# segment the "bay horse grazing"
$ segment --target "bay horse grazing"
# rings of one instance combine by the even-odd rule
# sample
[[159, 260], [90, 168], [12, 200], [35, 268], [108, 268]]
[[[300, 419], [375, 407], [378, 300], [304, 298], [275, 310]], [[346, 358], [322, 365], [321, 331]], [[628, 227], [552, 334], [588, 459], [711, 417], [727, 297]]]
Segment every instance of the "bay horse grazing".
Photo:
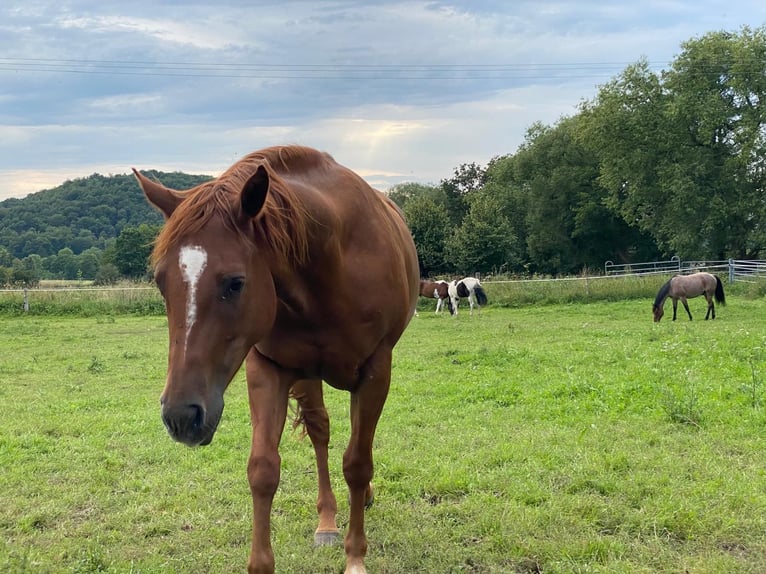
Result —
[[425, 297], [437, 299], [437, 303], [435, 313], [439, 313], [443, 309], [445, 300], [447, 300], [449, 296], [448, 289], [448, 282], [441, 280], [436, 281], [426, 280], [420, 280], [420, 286], [419, 295]]
[[708, 305], [705, 320], [709, 318], [715, 319], [715, 307], [713, 299], [721, 305], [725, 305], [725, 296], [722, 282], [719, 277], [706, 272], [699, 272], [689, 275], [676, 275], [664, 284], [658, 292], [653, 305], [654, 322], [659, 322], [663, 316], [665, 302], [668, 297], [672, 298], [673, 306], [673, 321], [676, 321], [677, 303], [680, 299], [691, 321], [692, 317], [686, 298], [693, 298], [704, 294]]
[[470, 314], [472, 315], [475, 303], [479, 308], [487, 304], [487, 296], [479, 280], [473, 277], [467, 277], [460, 280], [455, 280], [449, 283], [448, 290], [449, 294], [448, 307], [452, 315], [457, 315], [460, 298], [468, 298], [470, 309]]
[[271, 147], [247, 155], [215, 179], [185, 191], [175, 191], [134, 172], [149, 202], [163, 213], [166, 222], [155, 243], [152, 257], [155, 279], [165, 301], [169, 332], [169, 355], [167, 377], [161, 399], [161, 417], [171, 437], [189, 446], [210, 444], [222, 416], [224, 391], [245, 359], [253, 441], [246, 471], [252, 495], [253, 527], [248, 573], [274, 573], [275, 563], [270, 538], [270, 512], [280, 477], [279, 441], [284, 429], [289, 396], [297, 400], [299, 415], [315, 451], [318, 480], [316, 544], [332, 543], [339, 535], [336, 519], [337, 507], [328, 472], [329, 419], [323, 400], [322, 381], [350, 393], [351, 434], [343, 459], [343, 473], [350, 492], [348, 531], [345, 537], [346, 573], [363, 574], [367, 542], [364, 526], [364, 509], [372, 500], [373, 438], [390, 386], [392, 351], [412, 316], [418, 297], [419, 268], [414, 243], [400, 211], [385, 195], [371, 188], [363, 179], [322, 152], [298, 146]]

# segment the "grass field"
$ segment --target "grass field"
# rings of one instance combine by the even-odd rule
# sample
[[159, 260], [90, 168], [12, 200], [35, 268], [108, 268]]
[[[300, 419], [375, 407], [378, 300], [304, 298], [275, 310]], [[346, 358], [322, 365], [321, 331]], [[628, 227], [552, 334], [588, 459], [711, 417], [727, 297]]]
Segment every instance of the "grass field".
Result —
[[[766, 570], [766, 300], [728, 295], [730, 304], [719, 309], [717, 321], [704, 322], [704, 300], [690, 301], [695, 320], [651, 322], [651, 300], [483, 309], [481, 315], [435, 316], [425, 304], [396, 349], [392, 389], [376, 438], [376, 503], [367, 513], [370, 573], [754, 573]], [[229, 389], [224, 417], [212, 446], [192, 450], [169, 440], [159, 419], [158, 399], [165, 375], [166, 329], [164, 316], [112, 315], [77, 317], [31, 315], [0, 317], [0, 401], [4, 416], [0, 428], [0, 572], [227, 573], [245, 571], [250, 539], [250, 496], [245, 474], [250, 434], [245, 386], [240, 372]], [[286, 430], [282, 446], [282, 481], [275, 501], [273, 541], [279, 573], [342, 573], [343, 546], [313, 548], [315, 484], [311, 443]], [[345, 526], [347, 505], [340, 464], [348, 433], [348, 396], [328, 389], [326, 396], [333, 423], [330, 463], [340, 506], [339, 522]]]

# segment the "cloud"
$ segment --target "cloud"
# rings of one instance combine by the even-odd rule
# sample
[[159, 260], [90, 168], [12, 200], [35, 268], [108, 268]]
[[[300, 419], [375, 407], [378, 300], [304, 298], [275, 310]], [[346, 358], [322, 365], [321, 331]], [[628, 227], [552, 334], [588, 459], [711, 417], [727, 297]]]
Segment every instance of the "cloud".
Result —
[[532, 122], [554, 123], [560, 116], [574, 114], [578, 103], [639, 58], [646, 57], [657, 71], [669, 65], [684, 41], [709, 31], [761, 25], [766, 19], [766, 4], [752, 0], [724, 5], [708, 0], [649, 0], [645, 3], [553, 0], [437, 0], [376, 2], [357, 0], [202, 1], [136, 0], [128, 4], [114, 0], [9, 1], [0, 5], [0, 196], [21, 195], [40, 182], [99, 172], [124, 173], [132, 166], [215, 174], [249, 151], [277, 143], [301, 143], [323, 148], [382, 188], [405, 180], [437, 182], [464, 162], [486, 163], [492, 156], [514, 152]]

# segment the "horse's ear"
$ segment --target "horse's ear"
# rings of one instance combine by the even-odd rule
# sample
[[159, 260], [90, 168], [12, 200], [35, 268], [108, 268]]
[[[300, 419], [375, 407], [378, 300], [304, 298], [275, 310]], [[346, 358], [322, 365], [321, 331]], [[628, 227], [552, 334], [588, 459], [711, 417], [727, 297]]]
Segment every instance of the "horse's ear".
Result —
[[270, 182], [266, 168], [261, 164], [252, 176], [248, 180], [245, 184], [241, 192], [240, 201], [244, 215], [250, 218], [257, 216], [265, 203], [268, 194]]
[[133, 172], [140, 186], [148, 201], [163, 214], [164, 218], [168, 219], [182, 200], [182, 197], [178, 195], [175, 191], [149, 179], [144, 176], [137, 170], [133, 167]]

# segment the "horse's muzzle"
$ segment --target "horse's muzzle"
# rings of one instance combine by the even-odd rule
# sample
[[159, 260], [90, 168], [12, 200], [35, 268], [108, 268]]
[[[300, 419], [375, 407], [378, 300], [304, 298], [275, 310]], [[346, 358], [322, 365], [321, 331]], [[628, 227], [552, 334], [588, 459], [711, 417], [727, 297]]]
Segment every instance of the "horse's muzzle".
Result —
[[190, 404], [170, 406], [163, 402], [161, 410], [161, 417], [168, 432], [173, 439], [188, 446], [209, 445], [212, 440], [220, 418], [220, 413], [210, 413], [200, 404]]

